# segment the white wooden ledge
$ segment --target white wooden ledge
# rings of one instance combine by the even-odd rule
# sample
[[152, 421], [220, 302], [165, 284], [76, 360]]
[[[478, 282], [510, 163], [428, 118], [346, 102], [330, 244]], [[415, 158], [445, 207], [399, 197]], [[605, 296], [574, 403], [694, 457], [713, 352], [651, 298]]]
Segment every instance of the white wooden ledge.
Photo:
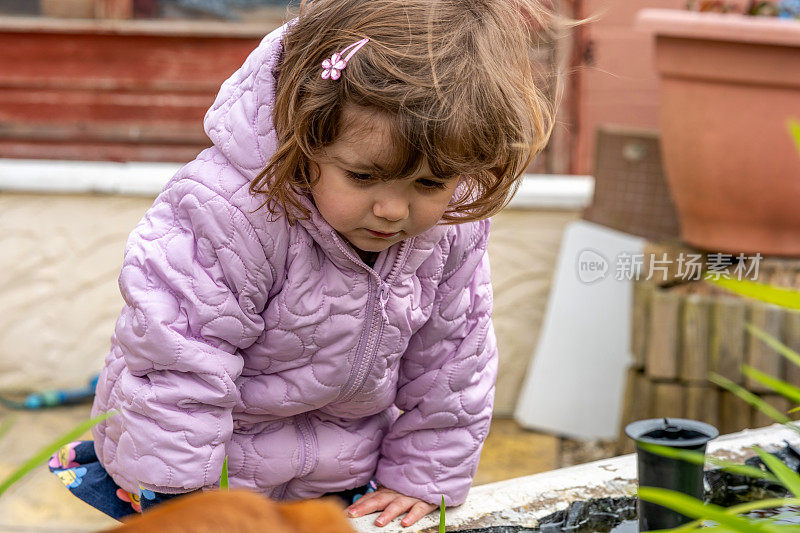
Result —
[[[41, 194], [111, 194], [155, 197], [167, 182], [183, 164], [177, 163], [157, 163], [135, 162], [126, 163], [83, 161], [0, 159], [0, 192], [36, 193]], [[508, 206], [515, 209], [548, 209], [581, 210], [591, 202], [594, 186], [594, 177], [582, 175], [553, 175], [527, 174], [524, 178], [517, 193]]]

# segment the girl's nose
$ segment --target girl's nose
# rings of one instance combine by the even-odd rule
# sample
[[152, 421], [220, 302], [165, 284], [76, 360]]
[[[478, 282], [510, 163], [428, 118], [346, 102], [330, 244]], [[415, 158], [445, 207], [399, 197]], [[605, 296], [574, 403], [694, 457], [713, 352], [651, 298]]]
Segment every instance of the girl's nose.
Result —
[[385, 219], [394, 222], [400, 221], [406, 219], [409, 215], [409, 202], [405, 195], [396, 193], [387, 192], [376, 199], [373, 205], [373, 212], [376, 217]]

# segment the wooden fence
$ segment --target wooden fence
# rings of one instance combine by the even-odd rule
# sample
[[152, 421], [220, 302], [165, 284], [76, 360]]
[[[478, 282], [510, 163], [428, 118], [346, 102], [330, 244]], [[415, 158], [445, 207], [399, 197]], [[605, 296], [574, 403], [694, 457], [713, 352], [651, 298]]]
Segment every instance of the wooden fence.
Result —
[[[672, 273], [658, 280], [640, 280], [635, 282], [631, 341], [634, 360], [628, 372], [619, 443], [619, 452], [632, 451], [633, 442], [624, 435], [624, 427], [632, 420], [661, 417], [679, 417], [700, 420], [714, 425], [723, 434], [774, 423], [771, 419], [733, 394], [709, 382], [709, 372], [715, 372], [745, 387], [784, 413], [792, 407], [789, 401], [768, 388], [743, 376], [740, 370], [741, 364], [747, 364], [762, 372], [795, 384], [800, 383], [800, 367], [791, 364], [760, 340], [747, 331], [746, 324], [753, 324], [795, 350], [800, 352], [800, 314], [777, 306], [739, 297], [703, 281], [681, 281]], [[800, 260], [762, 259], [756, 282], [785, 287], [800, 288]], [[674, 248], [666, 257], [675, 257]]]

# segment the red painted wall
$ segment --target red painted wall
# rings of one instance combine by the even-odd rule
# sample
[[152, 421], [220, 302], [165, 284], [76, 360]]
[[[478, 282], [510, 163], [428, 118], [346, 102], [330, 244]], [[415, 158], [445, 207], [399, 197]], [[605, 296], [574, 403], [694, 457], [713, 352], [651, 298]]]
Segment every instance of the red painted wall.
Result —
[[0, 157], [97, 160], [186, 161], [211, 144], [203, 130], [202, 121], [223, 81], [233, 73], [271, 27], [258, 28], [224, 34], [226, 26], [177, 22], [170, 29], [164, 23], [123, 22], [120, 28], [109, 22], [68, 22], [45, 18], [22, 21], [0, 18], [0, 121]]
[[598, 20], [581, 27], [577, 36], [581, 60], [575, 84], [575, 111], [573, 124], [574, 146], [571, 169], [576, 174], [591, 174], [593, 170], [595, 132], [598, 125], [613, 124], [656, 129], [658, 125], [658, 84], [653, 62], [652, 35], [634, 29], [635, 14], [641, 9], [651, 7], [683, 9], [687, 0], [583, 0], [580, 12], [582, 17], [597, 16]]

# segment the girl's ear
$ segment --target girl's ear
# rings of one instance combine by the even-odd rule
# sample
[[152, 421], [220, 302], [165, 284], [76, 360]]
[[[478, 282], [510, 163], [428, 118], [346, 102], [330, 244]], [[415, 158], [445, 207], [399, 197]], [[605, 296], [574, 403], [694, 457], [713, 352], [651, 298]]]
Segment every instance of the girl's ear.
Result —
[[308, 172], [307, 171], [308, 181], [307, 185], [309, 188], [314, 185], [319, 178], [321, 174], [321, 168], [318, 162], [314, 160], [309, 160], [307, 164]]
[[309, 163], [309, 175], [313, 183], [320, 175], [321, 173], [321, 168], [318, 162], [312, 159]]

